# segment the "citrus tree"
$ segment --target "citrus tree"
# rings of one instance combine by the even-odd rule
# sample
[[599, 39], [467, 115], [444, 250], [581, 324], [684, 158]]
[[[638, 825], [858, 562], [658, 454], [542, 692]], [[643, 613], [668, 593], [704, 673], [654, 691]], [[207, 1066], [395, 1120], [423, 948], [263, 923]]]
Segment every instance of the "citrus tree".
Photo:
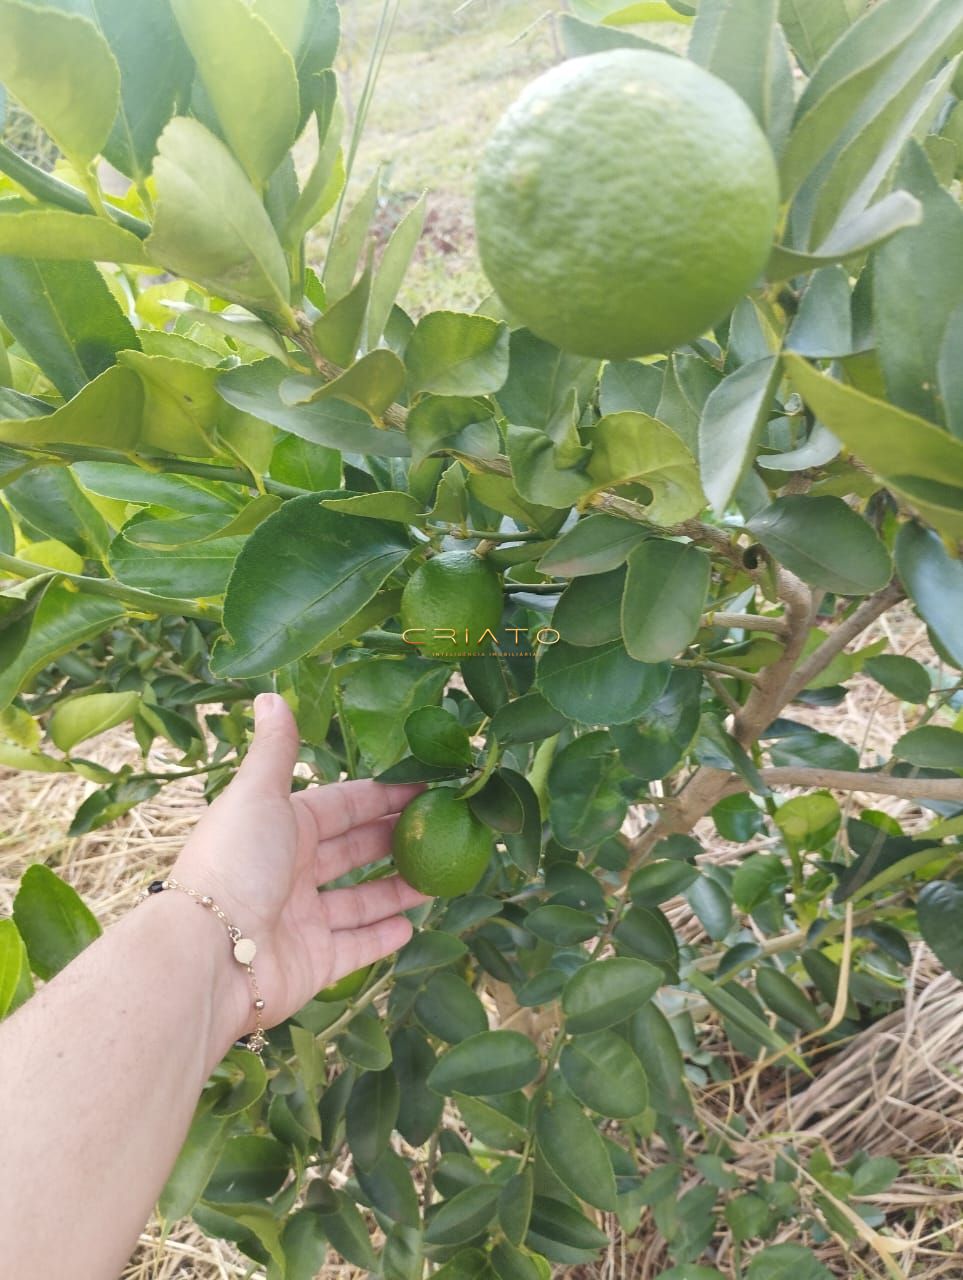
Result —
[[[397, 957], [324, 993], [272, 1032], [264, 1060], [235, 1049], [212, 1077], [158, 1209], [167, 1222], [188, 1214], [281, 1278], [315, 1276], [328, 1249], [387, 1278], [532, 1280], [586, 1262], [650, 1214], [665, 1244], [665, 1280], [828, 1276], [810, 1247], [831, 1233], [853, 1247], [869, 1274], [901, 1274], [880, 1208], [860, 1198], [886, 1188], [899, 1166], [861, 1151], [841, 1159], [773, 1137], [768, 1163], [742, 1164], [740, 1097], [760, 1078], [803, 1086], [826, 1055], [899, 1002], [917, 934], [961, 977], [963, 589], [963, 217], [956, 198], [963, 148], [956, 61], [963, 34], [962, 0], [700, 0], [640, 5], [577, 0], [558, 26], [580, 85], [640, 53], [664, 86], [710, 84], [713, 111], [752, 140], [728, 158], [733, 190], [756, 173], [751, 242], [695, 124], [628, 132], [612, 118], [615, 163], [607, 164], [606, 110], [579, 121], [582, 167], [564, 169], [567, 129], [499, 189], [519, 154], [502, 133], [484, 163], [478, 230], [494, 282], [509, 294], [526, 181], [562, 206], [562, 223], [528, 247], [526, 287], [468, 313], [407, 314], [394, 303], [425, 213], [419, 201], [373, 253], [377, 183], [344, 202], [358, 131], [347, 138], [333, 70], [340, 20], [333, 0], [0, 0], [0, 83], [57, 143], [56, 175], [0, 145], [0, 764], [83, 776], [95, 784], [69, 828], [76, 835], [113, 821], [174, 779], [196, 772], [214, 796], [245, 753], [253, 694], [276, 688], [297, 711], [306, 786], [348, 775], [429, 783], [398, 829], [398, 865], [439, 895]], [[27, 871], [0, 935], [0, 1013], [15, 1007], [99, 931], [95, 919], [60, 879], [40, 865]], [[911, 727], [885, 759], [820, 728], [860, 671], [901, 703]], [[83, 755], [92, 735], [126, 722], [146, 754], [161, 739], [177, 767], [109, 770]], [[652, 285], [644, 324], [617, 279], [645, 226], [674, 267]], [[914, 658], [864, 633], [895, 608], [924, 620], [931, 643]], [[650, 17], [692, 25], [687, 62], [645, 38]], [[323, 264], [307, 262], [304, 236], [328, 217]], [[104, 194], [101, 158], [130, 180], [124, 197]], [[624, 309], [597, 351], [609, 290]], [[906, 828], [873, 798], [902, 799]]]

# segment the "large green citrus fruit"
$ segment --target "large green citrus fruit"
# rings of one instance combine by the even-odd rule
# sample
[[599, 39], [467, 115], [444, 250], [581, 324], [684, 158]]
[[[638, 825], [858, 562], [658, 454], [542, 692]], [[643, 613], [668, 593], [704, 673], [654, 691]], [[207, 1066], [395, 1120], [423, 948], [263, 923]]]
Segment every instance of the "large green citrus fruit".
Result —
[[394, 862], [398, 872], [405, 881], [421, 892], [433, 896], [449, 897], [468, 892], [476, 885], [488, 864], [492, 853], [493, 837], [491, 830], [475, 817], [466, 801], [459, 798], [451, 788], [440, 787], [420, 793], [404, 809], [394, 828], [392, 847]]
[[[424, 653], [442, 657], [479, 648], [479, 641], [487, 629], [497, 637], [503, 611], [503, 599], [500, 575], [488, 561], [470, 551], [452, 551], [434, 556], [414, 571], [404, 589], [400, 609], [400, 620], [405, 631], [411, 631], [410, 642], [420, 644]], [[455, 631], [455, 640], [435, 633]]]
[[770, 146], [747, 105], [727, 84], [684, 58], [643, 50], [615, 50], [568, 60], [531, 83], [498, 123], [481, 160], [476, 197], [476, 225], [482, 265], [510, 315], [553, 344], [573, 353], [615, 359], [660, 352], [696, 338], [724, 317], [761, 273], [770, 251], [778, 210], [778, 180]]

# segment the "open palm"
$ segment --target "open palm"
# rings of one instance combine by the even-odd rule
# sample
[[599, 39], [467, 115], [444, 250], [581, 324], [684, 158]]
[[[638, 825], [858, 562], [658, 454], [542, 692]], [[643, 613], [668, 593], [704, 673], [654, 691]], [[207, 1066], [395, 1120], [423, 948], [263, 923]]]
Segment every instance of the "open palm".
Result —
[[[255, 968], [264, 1003], [264, 1026], [275, 1025], [304, 1005], [319, 989], [401, 947], [411, 935], [412, 925], [401, 913], [428, 900], [395, 875], [352, 887], [317, 891], [349, 870], [384, 857], [390, 849], [391, 832], [401, 810], [421, 787], [381, 784], [368, 780], [342, 782], [291, 793], [291, 778], [300, 745], [295, 720], [283, 698], [267, 693], [256, 699], [254, 741], [236, 776], [195, 828], [170, 873], [183, 884], [211, 896], [232, 923], [257, 944]], [[247, 977], [237, 969], [238, 1035], [253, 1029], [254, 1019]]]

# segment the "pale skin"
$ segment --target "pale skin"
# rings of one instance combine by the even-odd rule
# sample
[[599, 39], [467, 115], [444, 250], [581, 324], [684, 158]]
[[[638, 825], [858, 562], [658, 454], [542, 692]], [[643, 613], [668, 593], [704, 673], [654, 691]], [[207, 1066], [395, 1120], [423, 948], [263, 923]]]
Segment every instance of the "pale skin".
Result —
[[[224, 924], [187, 895], [172, 888], [151, 896], [109, 929], [0, 1027], [0, 1076], [4, 1092], [3, 1157], [0, 1161], [0, 1227], [5, 1273], [23, 1280], [47, 1280], [68, 1270], [73, 1280], [116, 1280], [137, 1242], [186, 1135], [197, 1099], [211, 1072], [237, 1038], [255, 1028], [249, 975], [234, 959]], [[263, 1019], [266, 1029], [297, 1011], [322, 987], [404, 945], [413, 929], [403, 912], [428, 900], [394, 876], [320, 894], [317, 888], [387, 853], [396, 816], [420, 788], [356, 781], [290, 792], [299, 739], [294, 719], [282, 698], [266, 693], [255, 701], [255, 739], [236, 777], [205, 814], [167, 874], [213, 898], [231, 922], [258, 944], [254, 967], [265, 1004]]]

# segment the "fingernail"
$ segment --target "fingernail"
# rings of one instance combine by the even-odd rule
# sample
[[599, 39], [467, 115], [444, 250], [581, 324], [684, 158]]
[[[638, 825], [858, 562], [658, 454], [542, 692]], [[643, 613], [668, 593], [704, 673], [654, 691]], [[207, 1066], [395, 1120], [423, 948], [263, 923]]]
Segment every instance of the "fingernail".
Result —
[[262, 722], [271, 716], [276, 709], [278, 695], [271, 693], [260, 693], [255, 698], [253, 704], [253, 708], [255, 719], [255, 723]]

